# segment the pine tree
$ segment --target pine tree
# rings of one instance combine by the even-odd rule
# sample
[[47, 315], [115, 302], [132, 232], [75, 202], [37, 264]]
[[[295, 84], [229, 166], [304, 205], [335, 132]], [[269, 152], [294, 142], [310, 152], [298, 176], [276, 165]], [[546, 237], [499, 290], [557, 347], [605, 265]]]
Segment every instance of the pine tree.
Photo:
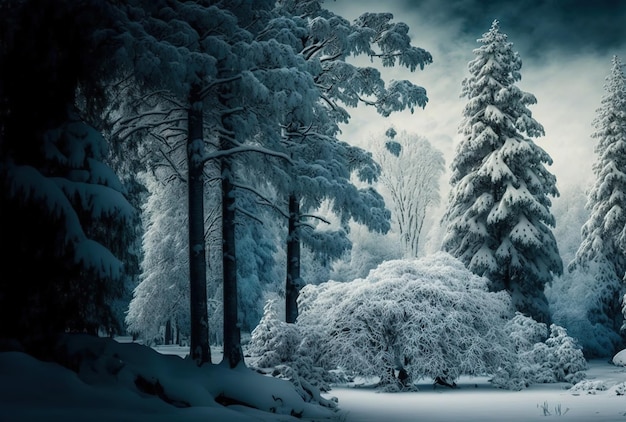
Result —
[[[131, 260], [132, 225], [137, 215], [124, 196], [124, 188], [107, 163], [108, 145], [101, 132], [85, 119], [87, 108], [98, 108], [103, 86], [115, 72], [106, 60], [111, 54], [111, 45], [99, 37], [102, 28], [112, 24], [110, 5], [93, 1], [78, 2], [62, 1], [51, 3], [32, 0], [4, 3], [0, 15], [0, 69], [0, 237], [3, 243], [2, 266], [7, 272], [0, 281], [0, 336], [20, 338], [28, 342], [69, 330], [87, 331], [94, 334], [103, 329], [111, 333], [118, 330], [113, 302], [122, 296], [127, 273], [123, 261]], [[76, 95], [80, 90], [84, 96], [82, 104]], [[43, 339], [42, 347], [49, 347], [48, 339]]]
[[[623, 71], [623, 66], [618, 57], [614, 55], [610, 74], [606, 79], [605, 89], [606, 93], [602, 100], [594, 122], [595, 131], [591, 136], [597, 140], [595, 151], [597, 158], [593, 166], [595, 183], [589, 192], [586, 207], [591, 214], [581, 230], [581, 243], [573, 260], [567, 268], [571, 271], [588, 272], [586, 291], [587, 316], [592, 324], [598, 323], [619, 335], [621, 325], [623, 320], [620, 308], [620, 299], [624, 293], [622, 279], [626, 271], [626, 211], [623, 206], [626, 199], [626, 99], [626, 78]], [[593, 268], [593, 272], [588, 271]]]
[[546, 168], [552, 161], [549, 155], [529, 138], [545, 135], [543, 127], [535, 120], [527, 106], [537, 102], [533, 95], [522, 91], [515, 85], [521, 78], [522, 61], [505, 34], [500, 32], [498, 21], [494, 21], [489, 31], [478, 40], [481, 46], [473, 51], [477, 57], [469, 63], [470, 76], [462, 82], [462, 97], [468, 98], [459, 131], [463, 136], [452, 165], [451, 190], [448, 207], [444, 216], [447, 228], [442, 248], [460, 259], [472, 272], [488, 277], [492, 291], [505, 290], [511, 292], [516, 309], [544, 322], [550, 319], [544, 288], [554, 275], [562, 273], [562, 262], [550, 226], [555, 226], [555, 220], [550, 211], [551, 202], [548, 196], [557, 196], [556, 179]]
[[[383, 116], [388, 117], [392, 112], [426, 106], [427, 98], [425, 89], [406, 80], [385, 82], [377, 68], [355, 66], [346, 60], [351, 56], [366, 55], [381, 62], [384, 67], [399, 65], [414, 71], [432, 62], [430, 53], [411, 44], [407, 24], [394, 21], [391, 13], [365, 13], [352, 23], [324, 8], [320, 0], [295, 1], [278, 1], [283, 13], [304, 18], [306, 23], [299, 40], [293, 43], [294, 47], [316, 71], [313, 75], [323, 100], [313, 111], [314, 117], [311, 125], [293, 118], [285, 123], [290, 129], [285, 134], [297, 161], [288, 171], [291, 179], [287, 187], [288, 219], [286, 298], [286, 322], [294, 322], [298, 314], [297, 305], [298, 292], [304, 283], [300, 276], [300, 244], [303, 243], [325, 259], [336, 259], [351, 246], [348, 238], [348, 222], [351, 218], [377, 232], [386, 233], [389, 228], [389, 213], [381, 196], [371, 187], [357, 189], [350, 180], [354, 174], [363, 182], [373, 183], [380, 173], [380, 167], [373, 160], [371, 154], [337, 139], [339, 123], [347, 123], [351, 117], [345, 108], [362, 104], [373, 107]], [[311, 227], [307, 220], [324, 200], [330, 200], [334, 213], [342, 220], [342, 228], [336, 231], [306, 230], [301, 228]], [[285, 29], [275, 24], [268, 36], [282, 37]]]

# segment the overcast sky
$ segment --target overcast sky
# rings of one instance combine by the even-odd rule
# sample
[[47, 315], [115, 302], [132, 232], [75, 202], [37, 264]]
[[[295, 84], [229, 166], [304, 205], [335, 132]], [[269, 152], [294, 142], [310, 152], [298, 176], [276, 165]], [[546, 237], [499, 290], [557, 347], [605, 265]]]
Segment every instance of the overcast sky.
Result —
[[[506, 33], [515, 50], [519, 52], [523, 63], [520, 88], [535, 95], [539, 103], [530, 108], [535, 119], [545, 127], [546, 135], [535, 141], [552, 156], [554, 163], [549, 170], [557, 176], [559, 189], [564, 193], [570, 185], [588, 185], [593, 182], [591, 166], [595, 158], [592, 122], [604, 92], [605, 77], [609, 74], [613, 54], [626, 63], [626, 0], [391, 0], [384, 2], [377, 0], [326, 0], [327, 7], [350, 20], [365, 12], [392, 12], [396, 20], [409, 24], [413, 44], [431, 52], [434, 63], [423, 70], [412, 73], [398, 69], [384, 71], [386, 79], [407, 79], [427, 89], [429, 102], [425, 109], [397, 114], [385, 119], [363, 108], [352, 110], [352, 122], [343, 128], [342, 139], [365, 147], [375, 134], [382, 134], [389, 126], [426, 136], [433, 145], [445, 153], [447, 170], [459, 140], [457, 132], [465, 99], [459, 98], [462, 79], [468, 76], [467, 63], [474, 58], [472, 51], [480, 45], [475, 41], [488, 31], [494, 19], [500, 20], [500, 31]], [[448, 172], [443, 182], [442, 193], [448, 191]]]

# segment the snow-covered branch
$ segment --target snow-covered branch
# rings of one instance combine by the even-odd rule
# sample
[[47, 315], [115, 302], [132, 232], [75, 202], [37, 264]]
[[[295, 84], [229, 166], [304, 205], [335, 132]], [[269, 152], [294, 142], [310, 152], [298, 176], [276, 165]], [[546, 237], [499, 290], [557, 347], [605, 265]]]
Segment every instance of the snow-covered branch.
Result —
[[245, 145], [235, 147], [227, 150], [215, 151], [208, 154], [204, 157], [202, 161], [205, 162], [212, 160], [221, 158], [235, 154], [242, 153], [252, 152], [262, 154], [279, 158], [283, 159], [290, 163], [293, 163], [292, 159], [287, 155], [283, 153], [275, 151], [259, 146]]

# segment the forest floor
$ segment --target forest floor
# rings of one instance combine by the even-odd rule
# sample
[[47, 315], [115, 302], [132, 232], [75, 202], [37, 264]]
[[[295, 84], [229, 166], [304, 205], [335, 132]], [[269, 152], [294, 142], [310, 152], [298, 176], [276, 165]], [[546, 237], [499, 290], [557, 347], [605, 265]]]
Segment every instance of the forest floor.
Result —
[[563, 383], [533, 385], [521, 391], [511, 391], [494, 388], [488, 381], [487, 377], [462, 377], [457, 384], [458, 388], [436, 387], [425, 381], [418, 384], [419, 391], [403, 393], [380, 393], [369, 387], [336, 387], [329, 393], [339, 399], [339, 407], [345, 415], [345, 422], [376, 422], [380, 421], [399, 422], [417, 421], [440, 422], [462, 421], [467, 422], [503, 421], [512, 422], [525, 422], [558, 420], [584, 422], [603, 422], [626, 421], [626, 397], [623, 392], [626, 379], [626, 369], [604, 360], [589, 361], [586, 380], [577, 386], [582, 390], [571, 390], [569, 384]]
[[[582, 422], [626, 422], [626, 368], [599, 359], [589, 362], [586, 379], [573, 388], [564, 383], [533, 385], [521, 391], [510, 391], [494, 388], [486, 377], [462, 377], [457, 383], [457, 388], [435, 387], [428, 379], [417, 383], [419, 391], [402, 393], [381, 393], [361, 380], [351, 385], [336, 386], [324, 396], [338, 398], [339, 413], [323, 412], [317, 408], [307, 408], [311, 416], [300, 420], [289, 416], [256, 411], [238, 406], [224, 407], [213, 402], [196, 407], [178, 409], [155, 397], [141, 397], [129, 390], [116, 378], [125, 379], [126, 369], [121, 369], [120, 377], [110, 376], [109, 369], [116, 361], [110, 358], [87, 361], [86, 373], [96, 377], [84, 382], [73, 372], [57, 364], [42, 362], [19, 352], [0, 353], [0, 420], [14, 422], [45, 421], [127, 421], [131, 422], [186, 421], [263, 421], [268, 422], [304, 420], [308, 421], [375, 422], [406, 422], [410, 421], [439, 422], [481, 422], [492, 421], [525, 422], [558, 420]], [[183, 357], [188, 353], [188, 348], [173, 346], [154, 347], [160, 354], [145, 348], [119, 346], [108, 351], [125, 354], [119, 358], [128, 363], [128, 368], [149, 375], [153, 375], [166, 382], [169, 391], [190, 398], [204, 397], [202, 391], [215, 393], [227, 389], [236, 397], [240, 394], [249, 403], [269, 400], [266, 396], [275, 391], [289, 403], [297, 403], [297, 393], [286, 388], [287, 384], [249, 372], [226, 370], [217, 365], [206, 368], [206, 373], [190, 370], [184, 362], [161, 355], [177, 355]], [[213, 364], [222, 360], [220, 348], [212, 348]]]
[[[607, 360], [591, 360], [588, 366], [586, 379], [574, 390], [568, 383], [537, 384], [520, 391], [511, 391], [494, 388], [489, 382], [487, 377], [461, 377], [455, 389], [433, 385], [428, 379], [417, 383], [418, 392], [383, 393], [368, 385], [362, 380], [346, 386], [336, 386], [325, 396], [338, 398], [343, 422], [413, 422], [417, 421], [438, 422], [462, 421], [467, 422], [501, 421], [514, 422], [525, 422], [559, 420], [575, 422], [603, 422], [626, 421], [626, 368], [616, 366]], [[157, 348], [161, 353], [186, 355], [186, 349], [175, 346], [161, 346]], [[212, 349], [214, 362], [221, 361], [221, 349]]]

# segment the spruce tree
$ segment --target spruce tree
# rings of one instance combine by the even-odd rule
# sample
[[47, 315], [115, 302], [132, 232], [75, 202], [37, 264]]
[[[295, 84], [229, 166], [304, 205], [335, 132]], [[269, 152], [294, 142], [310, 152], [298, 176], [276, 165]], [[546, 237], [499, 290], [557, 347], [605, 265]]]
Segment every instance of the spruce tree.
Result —
[[462, 82], [462, 97], [467, 98], [459, 131], [463, 135], [452, 164], [451, 189], [448, 207], [444, 216], [447, 229], [442, 248], [459, 259], [474, 273], [485, 276], [490, 280], [490, 289], [494, 291], [505, 290], [510, 292], [516, 309], [544, 322], [550, 319], [543, 287], [552, 280], [553, 275], [562, 274], [562, 262], [550, 227], [555, 225], [555, 220], [550, 211], [551, 201], [548, 197], [558, 195], [555, 177], [544, 166], [552, 163], [551, 157], [530, 138], [544, 136], [544, 129], [533, 117], [527, 106], [536, 103], [536, 98], [515, 85], [521, 78], [522, 60], [505, 33], [500, 32], [498, 21], [494, 21], [489, 31], [477, 41], [482, 45], [473, 51], [477, 57], [468, 64], [470, 76]]
[[613, 56], [611, 72], [606, 79], [605, 89], [606, 93], [597, 112], [594, 122], [595, 131], [591, 136], [597, 140], [595, 151], [597, 158], [593, 166], [595, 183], [589, 193], [586, 206], [591, 215], [581, 229], [581, 243], [574, 259], [569, 266], [570, 271], [579, 271], [588, 273], [585, 279], [587, 283], [585, 304], [588, 318], [592, 324], [600, 324], [617, 334], [613, 340], [618, 341], [620, 329], [623, 319], [620, 310], [620, 300], [624, 292], [622, 279], [626, 271], [626, 213], [624, 209], [624, 203], [626, 196], [626, 132], [626, 80], [620, 60]]

